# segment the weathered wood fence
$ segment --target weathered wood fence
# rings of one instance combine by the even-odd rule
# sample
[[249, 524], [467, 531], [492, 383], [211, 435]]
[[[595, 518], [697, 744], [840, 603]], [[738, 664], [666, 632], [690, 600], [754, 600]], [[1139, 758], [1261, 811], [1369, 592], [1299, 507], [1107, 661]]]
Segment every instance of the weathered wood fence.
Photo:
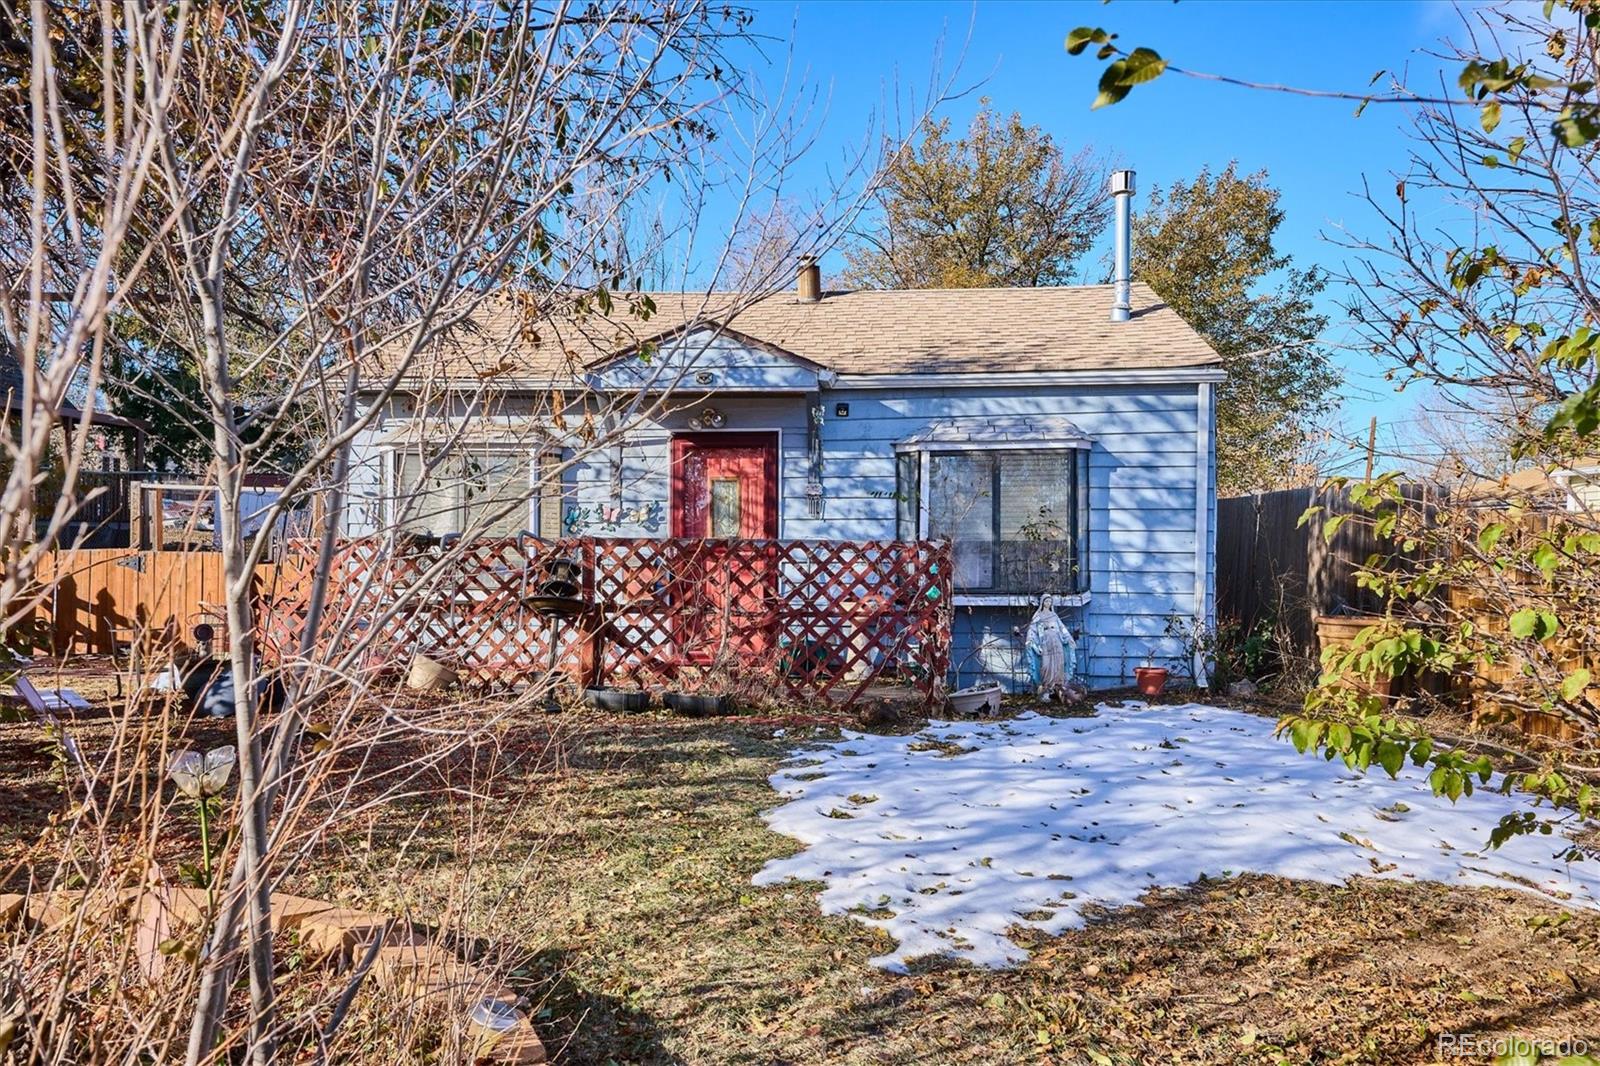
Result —
[[[952, 574], [948, 546], [941, 542], [853, 542], [741, 539], [582, 538], [547, 540], [479, 539], [446, 554], [435, 545], [393, 546], [378, 538], [343, 544], [333, 570], [327, 634], [352, 648], [367, 639], [359, 661], [342, 667], [359, 674], [404, 668], [419, 651], [480, 680], [517, 680], [558, 668], [581, 674], [588, 665], [603, 683], [671, 685], [681, 691], [724, 689], [853, 700], [875, 679], [892, 675], [934, 694], [948, 670]], [[281, 561], [277, 589], [263, 601], [264, 649], [285, 658], [296, 653], [309, 591], [309, 553], [301, 563], [292, 543]], [[539, 593], [557, 561], [576, 569], [580, 611], [568, 616], [540, 605]], [[323, 660], [337, 659], [337, 645], [323, 648]], [[585, 662], [590, 648], [599, 648], [599, 662]]]
[[[139, 643], [161, 644], [188, 638], [193, 626], [202, 622], [219, 623], [224, 586], [220, 552], [146, 551], [112, 548], [63, 550], [43, 555], [37, 573], [40, 584], [49, 590], [38, 611], [46, 647], [57, 654], [82, 653], [109, 654]], [[268, 563], [257, 570], [258, 588], [265, 592], [276, 578], [277, 567]]]
[[[1217, 579], [1219, 617], [1241, 621], [1247, 630], [1268, 622], [1295, 653], [1317, 653], [1316, 618], [1320, 615], [1353, 615], [1382, 613], [1381, 598], [1357, 584], [1356, 573], [1373, 554], [1392, 550], [1366, 521], [1346, 521], [1329, 541], [1323, 534], [1324, 522], [1333, 516], [1359, 513], [1344, 491], [1297, 488], [1218, 500]], [[1425, 506], [1429, 491], [1418, 485], [1402, 489], [1407, 500]], [[1319, 516], [1301, 526], [1300, 518], [1313, 505], [1323, 508]]]

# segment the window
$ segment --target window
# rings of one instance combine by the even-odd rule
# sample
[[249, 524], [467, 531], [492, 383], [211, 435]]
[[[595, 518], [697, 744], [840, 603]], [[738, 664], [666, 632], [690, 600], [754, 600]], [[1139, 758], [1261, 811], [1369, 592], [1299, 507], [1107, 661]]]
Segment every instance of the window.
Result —
[[[1087, 449], [1059, 448], [1029, 451], [990, 449], [930, 452], [927, 456], [926, 536], [952, 541], [956, 590], [964, 592], [1030, 596], [1045, 592], [1072, 594], [1087, 591]], [[897, 497], [913, 500], [910, 512], [913, 522], [920, 506], [917, 464], [900, 463]]]
[[[524, 451], [479, 447], [442, 456], [436, 451], [423, 452], [413, 449], [396, 455], [396, 517], [408, 530], [436, 535], [470, 532], [478, 536], [506, 538], [531, 527], [528, 501], [533, 490], [530, 480], [531, 457]], [[551, 499], [541, 499], [541, 518], [552, 517], [559, 524], [560, 498], [558, 489]], [[540, 455], [540, 480], [554, 477], [559, 459]], [[547, 537], [552, 523], [542, 521], [534, 527]], [[426, 468], [424, 453], [433, 467]]]

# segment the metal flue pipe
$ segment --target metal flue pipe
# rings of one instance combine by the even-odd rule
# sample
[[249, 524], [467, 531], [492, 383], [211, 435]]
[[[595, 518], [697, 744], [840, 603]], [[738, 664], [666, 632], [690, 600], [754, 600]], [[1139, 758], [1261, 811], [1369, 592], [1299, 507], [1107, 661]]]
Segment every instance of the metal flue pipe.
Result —
[[1112, 322], [1127, 322], [1131, 316], [1131, 203], [1135, 189], [1135, 175], [1132, 169], [1114, 171], [1111, 176], [1111, 192], [1114, 203], [1114, 301], [1110, 316]]

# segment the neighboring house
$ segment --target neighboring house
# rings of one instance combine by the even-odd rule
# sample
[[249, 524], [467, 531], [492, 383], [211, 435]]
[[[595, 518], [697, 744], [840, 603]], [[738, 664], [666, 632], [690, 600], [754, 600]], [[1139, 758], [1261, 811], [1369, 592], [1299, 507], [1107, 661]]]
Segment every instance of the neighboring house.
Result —
[[1585, 462], [1557, 472], [1555, 478], [1566, 494], [1566, 506], [1569, 511], [1585, 513], [1591, 516], [1600, 515], [1600, 462]]
[[[59, 543], [93, 547], [125, 546], [128, 542], [128, 480], [124, 468], [142, 469], [149, 426], [140, 421], [119, 416], [92, 403], [87, 411], [67, 403], [56, 406], [54, 420], [61, 433], [59, 441], [52, 436], [51, 470], [35, 489], [34, 508], [37, 530], [44, 531], [62, 491], [65, 457], [72, 450], [76, 432], [85, 420], [92, 428], [75, 488], [79, 504], [71, 519], [59, 532]], [[0, 399], [14, 441], [19, 433], [19, 416], [24, 410], [25, 383], [22, 365], [4, 342], [0, 340]]]
[[1564, 467], [1533, 467], [1521, 469], [1496, 478], [1488, 477], [1475, 479], [1459, 489], [1468, 499], [1502, 505], [1507, 502], [1517, 500], [1527, 504], [1550, 506], [1593, 517], [1600, 514], [1600, 462], [1586, 459]]
[[[505, 301], [439, 355], [427, 388], [392, 402], [360, 441], [351, 534], [373, 532], [397, 521], [436, 534], [472, 527], [503, 535], [527, 528], [546, 536], [870, 539], [946, 538], [954, 541], [955, 616], [952, 659], [959, 683], [1019, 677], [1020, 634], [1043, 591], [1054, 593], [1080, 643], [1080, 671], [1097, 687], [1128, 684], [1133, 667], [1147, 661], [1170, 665], [1184, 653], [1169, 621], [1212, 620], [1214, 598], [1215, 386], [1223, 377], [1216, 352], [1145, 285], [1132, 284], [1126, 321], [1113, 321], [1116, 286], [962, 290], [821, 292], [816, 266], [805, 263], [796, 290], [750, 302], [718, 295], [651, 294], [656, 311], [646, 322], [618, 313], [520, 323]], [[588, 451], [586, 423], [627, 427], [620, 446]], [[499, 523], [480, 522], [498, 506], [532, 496]]]

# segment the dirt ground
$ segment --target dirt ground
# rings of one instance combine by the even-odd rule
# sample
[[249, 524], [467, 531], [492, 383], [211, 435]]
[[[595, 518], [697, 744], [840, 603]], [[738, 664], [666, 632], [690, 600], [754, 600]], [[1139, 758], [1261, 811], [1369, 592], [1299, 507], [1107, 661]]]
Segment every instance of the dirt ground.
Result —
[[[767, 861], [799, 846], [766, 830], [759, 813], [778, 801], [765, 780], [784, 755], [824, 726], [770, 720], [603, 719], [575, 712], [549, 717], [529, 713], [495, 733], [492, 743], [440, 766], [325, 839], [289, 887], [371, 909], [437, 914], [448, 898], [472, 936], [501, 947], [555, 1061], [575, 1063], [1311, 1063], [1479, 1062], [1440, 1051], [1445, 1033], [1600, 1040], [1600, 915], [1557, 907], [1518, 892], [1367, 880], [1332, 886], [1253, 876], [1152, 891], [1143, 906], [1105, 912], [1083, 930], [1027, 941], [1032, 958], [1016, 970], [995, 972], [935, 961], [900, 977], [866, 965], [885, 946], [878, 933], [844, 918], [820, 916], [811, 885], [754, 888], [750, 877]], [[0, 858], [10, 886], [24, 876], [15, 863], [57, 807], [59, 760], [36, 724], [12, 717], [0, 725], [0, 784], [9, 812], [0, 822]], [[200, 747], [231, 741], [231, 722], [177, 724], [173, 741]], [[71, 728], [89, 751], [110, 732], [105, 712], [87, 712]], [[89, 678], [65, 680], [97, 696]]]

